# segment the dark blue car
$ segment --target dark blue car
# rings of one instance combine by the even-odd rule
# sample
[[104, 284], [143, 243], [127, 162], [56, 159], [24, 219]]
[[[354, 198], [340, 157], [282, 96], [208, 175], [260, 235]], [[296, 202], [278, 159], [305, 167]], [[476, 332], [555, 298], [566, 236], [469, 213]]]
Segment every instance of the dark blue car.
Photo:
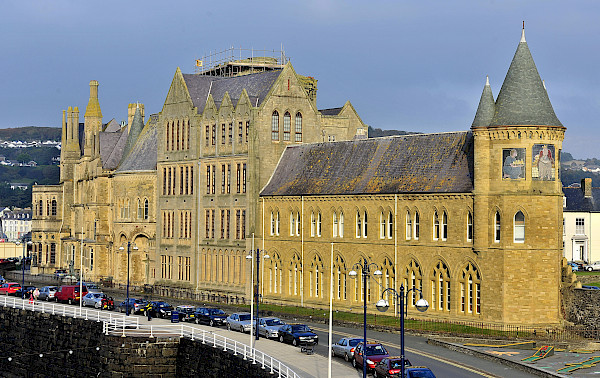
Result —
[[196, 324], [201, 324], [199, 323], [207, 324], [211, 326], [218, 326], [225, 325], [226, 323], [227, 314], [223, 310], [216, 308], [197, 308], [195, 312], [195, 320]]
[[288, 324], [282, 326], [279, 330], [279, 338], [280, 342], [291, 343], [295, 346], [302, 345], [311, 345], [318, 344], [318, 337], [307, 325], [299, 324]]

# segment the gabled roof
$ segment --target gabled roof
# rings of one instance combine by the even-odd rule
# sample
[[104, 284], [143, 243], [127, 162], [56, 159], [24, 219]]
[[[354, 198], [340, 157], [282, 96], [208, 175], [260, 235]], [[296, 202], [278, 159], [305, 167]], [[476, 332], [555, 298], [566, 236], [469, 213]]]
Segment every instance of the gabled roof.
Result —
[[157, 122], [149, 122], [138, 137], [136, 142], [128, 155], [124, 156], [123, 160], [116, 171], [118, 173], [144, 171], [156, 171], [157, 161]]
[[182, 74], [190, 96], [195, 107], [197, 107], [199, 114], [203, 112], [205, 107], [208, 96], [210, 93], [218, 107], [225, 94], [228, 92], [234, 106], [240, 98], [243, 89], [246, 89], [252, 105], [255, 106], [260, 105], [283, 70], [279, 70], [268, 71], [240, 76], [226, 77], [207, 76], [195, 74]]
[[99, 132], [100, 154], [103, 169], [113, 170], [117, 168], [119, 163], [121, 160], [127, 139], [127, 132], [126, 129], [124, 131], [112, 132]]
[[523, 30], [522, 37], [512, 61], [495, 104], [495, 114], [489, 125], [493, 126], [530, 125], [541, 126], [563, 126], [555, 114], [544, 86], [538, 72], [525, 39]]
[[124, 149], [123, 153], [123, 157], [125, 157], [129, 154], [136, 142], [144, 127], [142, 118], [141, 113], [137, 105], [133, 119], [129, 128], [127, 139]]
[[581, 212], [591, 212], [600, 211], [600, 188], [592, 188], [592, 197], [585, 197], [582, 187], [563, 187], [563, 192], [566, 198], [566, 207], [562, 210], [566, 211]]
[[468, 131], [447, 133], [410, 135], [339, 142], [287, 146], [269, 182], [261, 192], [261, 196], [360, 194], [427, 193], [468, 193], [473, 191], [473, 151], [472, 134]]
[[114, 118], [106, 124], [105, 123], [103, 131], [106, 132], [116, 132], [121, 130], [121, 125], [117, 122], [116, 122]]
[[323, 115], [328, 116], [336, 116], [342, 111], [343, 107], [338, 107], [336, 108], [322, 109], [318, 111]]

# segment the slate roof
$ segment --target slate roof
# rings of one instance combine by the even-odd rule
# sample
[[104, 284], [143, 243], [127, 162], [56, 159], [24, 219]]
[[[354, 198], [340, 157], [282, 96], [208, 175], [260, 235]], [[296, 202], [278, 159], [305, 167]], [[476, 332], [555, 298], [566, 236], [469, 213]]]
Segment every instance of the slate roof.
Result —
[[489, 126], [534, 125], [549, 126], [563, 126], [556, 116], [536, 67], [525, 39], [523, 30], [522, 37], [512, 61], [495, 104], [495, 114]]
[[565, 211], [582, 212], [593, 212], [600, 211], [600, 188], [592, 188], [592, 197], [585, 197], [582, 188], [578, 187], [563, 187], [563, 192], [566, 198], [566, 208], [562, 209]]
[[116, 171], [118, 173], [144, 171], [156, 171], [157, 161], [157, 136], [158, 122], [149, 122], [138, 137], [136, 142], [131, 151], [123, 160]]
[[336, 108], [322, 109], [318, 111], [323, 115], [328, 116], [336, 116], [340, 113], [343, 108], [344, 107], [338, 107]]
[[474, 120], [471, 127], [485, 127], [489, 126], [491, 122], [495, 112], [495, 104], [491, 87], [489, 83], [489, 79], [486, 77], [486, 83], [483, 90], [478, 107]]
[[133, 119], [130, 126], [126, 143], [124, 149], [123, 154], [123, 158], [127, 156], [130, 152], [137, 141], [144, 127], [142, 118], [141, 113], [138, 106], [136, 109]]
[[106, 124], [105, 123], [103, 131], [106, 132], [116, 132], [121, 130], [121, 125], [117, 122], [116, 122], [114, 118]]
[[284, 152], [269, 182], [261, 192], [261, 196], [360, 194], [427, 193], [468, 193], [473, 191], [473, 138], [471, 132], [454, 132], [450, 133], [422, 134], [349, 141], [288, 146]]
[[282, 70], [278, 69], [276, 70], [232, 77], [219, 77], [194, 74], [182, 74], [194, 106], [198, 108], [199, 114], [203, 112], [209, 94], [211, 94], [218, 108], [225, 93], [228, 92], [233, 104], [237, 104], [243, 89], [246, 89], [252, 105], [255, 106], [260, 105], [265, 98], [274, 83], [279, 76]]
[[113, 170], [117, 168], [119, 163], [122, 159], [123, 153], [127, 138], [127, 131], [125, 128], [124, 131], [112, 132], [99, 132], [100, 154], [103, 169]]

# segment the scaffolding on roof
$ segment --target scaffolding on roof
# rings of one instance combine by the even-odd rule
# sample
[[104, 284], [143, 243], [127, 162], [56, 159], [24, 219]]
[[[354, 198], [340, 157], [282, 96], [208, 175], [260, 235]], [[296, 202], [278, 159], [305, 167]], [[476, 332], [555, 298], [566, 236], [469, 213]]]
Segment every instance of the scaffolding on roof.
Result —
[[285, 52], [282, 45], [281, 50], [260, 50], [236, 48], [232, 47], [228, 49], [206, 55], [201, 58], [196, 60], [195, 69], [196, 74], [201, 75], [225, 77], [229, 77], [279, 69], [281, 69], [289, 62], [289, 58], [285, 56]]

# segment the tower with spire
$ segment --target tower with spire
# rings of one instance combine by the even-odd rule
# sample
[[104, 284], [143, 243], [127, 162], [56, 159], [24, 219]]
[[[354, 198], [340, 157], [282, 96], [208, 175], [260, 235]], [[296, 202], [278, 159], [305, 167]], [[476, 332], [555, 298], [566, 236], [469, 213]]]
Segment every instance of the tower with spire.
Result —
[[481, 220], [474, 224], [474, 251], [495, 270], [489, 277], [482, 298], [502, 297], [502, 301], [496, 301], [491, 316], [509, 322], [515, 322], [525, 308], [542, 323], [558, 322], [559, 317], [560, 299], [559, 288], [561, 251], [562, 189], [559, 173], [559, 156], [566, 129], [556, 116], [527, 44], [524, 30], [496, 101], [487, 78], [471, 129], [474, 137], [474, 218]]

